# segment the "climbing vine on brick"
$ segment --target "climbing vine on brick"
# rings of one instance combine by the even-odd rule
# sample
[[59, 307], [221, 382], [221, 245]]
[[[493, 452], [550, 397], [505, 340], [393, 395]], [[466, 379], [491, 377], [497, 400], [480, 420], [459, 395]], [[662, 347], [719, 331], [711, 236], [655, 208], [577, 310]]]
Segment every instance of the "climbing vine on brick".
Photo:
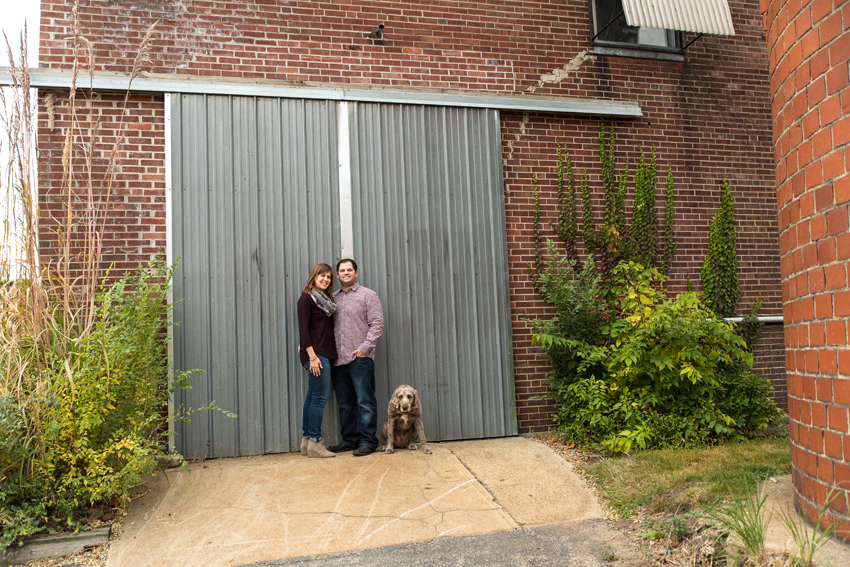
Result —
[[603, 120], [600, 128], [599, 145], [604, 201], [604, 211], [600, 238], [597, 243], [598, 253], [601, 261], [603, 274], [608, 274], [616, 265], [621, 258], [629, 256], [628, 252], [629, 248], [625, 222], [625, 204], [626, 188], [629, 172], [628, 162], [618, 181], [615, 171], [616, 164], [615, 153], [615, 136], [612, 122], [606, 134], [605, 121]]
[[557, 189], [559, 212], [557, 224], [554, 228], [558, 236], [565, 244], [567, 259], [578, 262], [578, 254], [576, 246], [577, 229], [575, 201], [576, 195], [574, 177], [571, 160], [565, 145], [562, 154], [562, 146], [558, 143], [558, 185]]
[[679, 244], [675, 241], [674, 228], [674, 184], [672, 172], [672, 168], [668, 163], [668, 168], [665, 191], [665, 216], [664, 243], [660, 269], [659, 271], [665, 276], [669, 276], [669, 270]]
[[[659, 251], [661, 239], [658, 226], [656, 202], [656, 155], [654, 147], [647, 159], [642, 151], [634, 175], [634, 202], [630, 226], [626, 225], [626, 200], [630, 170], [629, 164], [625, 163], [622, 174], [616, 176], [616, 148], [613, 124], [607, 125], [603, 120], [600, 127], [599, 148], [602, 174], [603, 212], [601, 226], [593, 214], [592, 191], [586, 171], [582, 173], [579, 190], [581, 202], [581, 226], [579, 231], [576, 204], [576, 191], [575, 174], [568, 148], [558, 143], [558, 201], [559, 211], [557, 223], [551, 223], [560, 240], [565, 243], [565, 256], [576, 269], [580, 267], [578, 260], [577, 239], [579, 233], [588, 252], [593, 254], [603, 280], [622, 261], [633, 261], [650, 268], [659, 268], [664, 275], [668, 274], [677, 248], [673, 227], [674, 217], [674, 198], [672, 170], [669, 166], [665, 194], [665, 223], [663, 239], [663, 249]], [[540, 229], [539, 190], [535, 175], [534, 181], [535, 216], [534, 221], [535, 258], [533, 267], [529, 264], [529, 272], [536, 289], [540, 290], [538, 275], [544, 267]]]
[[542, 243], [540, 236], [540, 215], [539, 192], [538, 184], [536, 174], [532, 176], [533, 182], [533, 192], [535, 207], [535, 212], [532, 227], [535, 250], [534, 263], [528, 265], [528, 269], [529, 277], [534, 284], [535, 290], [539, 293], [543, 292], [540, 283], [540, 274], [542, 273], [543, 265]]
[[587, 248], [591, 251], [601, 247], [601, 242], [595, 226], [590, 189], [588, 181], [587, 173], [585, 172], [582, 177], [581, 184], [582, 216], [582, 238]]
[[630, 234], [634, 247], [630, 259], [646, 267], [655, 267], [658, 255], [658, 226], [655, 202], [656, 176], [656, 155], [653, 147], [650, 160], [646, 161], [642, 150], [635, 174], [635, 201], [632, 213], [632, 219]]
[[724, 178], [721, 184], [721, 206], [710, 222], [709, 246], [703, 264], [701, 275], [705, 303], [718, 317], [733, 317], [735, 313], [740, 293], [740, 288], [737, 273], [736, 233], [734, 215], [734, 200], [727, 182]]

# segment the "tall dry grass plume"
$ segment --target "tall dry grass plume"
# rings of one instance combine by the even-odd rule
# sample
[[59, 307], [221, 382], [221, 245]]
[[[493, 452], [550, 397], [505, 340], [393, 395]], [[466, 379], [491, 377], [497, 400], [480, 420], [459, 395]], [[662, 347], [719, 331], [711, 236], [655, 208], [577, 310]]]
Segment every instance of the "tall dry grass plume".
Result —
[[[0, 333], [0, 355], [4, 360], [0, 382], [0, 394], [28, 387], [22, 381], [31, 367], [43, 369], [48, 353], [65, 356], [69, 342], [87, 336], [95, 321], [94, 303], [109, 267], [103, 260], [105, 231], [114, 195], [116, 172], [126, 135], [126, 112], [132, 81], [142, 73], [143, 65], [149, 61], [154, 25], [146, 33], [139, 48], [117, 121], [111, 125], [115, 140], [106, 150], [99, 150], [101, 118], [87, 120], [98, 97], [93, 89], [95, 64], [93, 43], [80, 33], [79, 2], [73, 8], [73, 34], [67, 39], [73, 54], [71, 87], [64, 102], [53, 91], [44, 96], [49, 118], [53, 123], [55, 106], [67, 106], [68, 116], [62, 151], [62, 181], [60, 193], [65, 199], [61, 218], [39, 209], [36, 182], [36, 104], [30, 84], [25, 29], [21, 37], [20, 60], [14, 61], [9, 40], [5, 38], [12, 84], [9, 89], [0, 89], [0, 96], [8, 109], [3, 121], [8, 159], [0, 188], [10, 218], [4, 225], [5, 246], [0, 251], [0, 277], [6, 284], [2, 290], [2, 329]], [[39, 241], [58, 241], [58, 253], [43, 258], [39, 253]], [[81, 68], [88, 71], [88, 89], [77, 88]]]

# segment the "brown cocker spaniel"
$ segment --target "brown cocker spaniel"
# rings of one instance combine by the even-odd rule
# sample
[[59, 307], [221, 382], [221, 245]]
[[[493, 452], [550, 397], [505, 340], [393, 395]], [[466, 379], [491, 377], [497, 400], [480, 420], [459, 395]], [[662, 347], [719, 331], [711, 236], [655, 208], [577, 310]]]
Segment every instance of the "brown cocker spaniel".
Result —
[[388, 406], [388, 415], [382, 431], [378, 437], [379, 444], [378, 449], [384, 448], [385, 453], [390, 454], [394, 452], [394, 447], [416, 450], [418, 446], [414, 442], [422, 443], [423, 452], [427, 454], [432, 453], [425, 436], [421, 416], [420, 400], [417, 391], [409, 385], [400, 385], [394, 392]]

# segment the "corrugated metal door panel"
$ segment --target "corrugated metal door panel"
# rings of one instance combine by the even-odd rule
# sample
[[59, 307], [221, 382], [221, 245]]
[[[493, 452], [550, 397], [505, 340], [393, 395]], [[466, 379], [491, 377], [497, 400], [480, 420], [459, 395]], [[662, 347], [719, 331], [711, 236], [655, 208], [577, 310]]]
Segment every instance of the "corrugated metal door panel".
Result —
[[[206, 102], [204, 98], [185, 108], [186, 96], [173, 96], [172, 123], [179, 126], [173, 133], [178, 135], [172, 146], [172, 166], [178, 182], [173, 184], [173, 210], [182, 212], [173, 232], [175, 257], [182, 258], [174, 282], [174, 296], [179, 301], [174, 319], [180, 323], [174, 334], [175, 354], [175, 367], [182, 370], [201, 369], [205, 372], [192, 380], [192, 398], [187, 397], [185, 389], [176, 393], [177, 404], [188, 411], [206, 404], [193, 401], [211, 399], [210, 375], [207, 371], [210, 367], [210, 343], [209, 338], [210, 312], [208, 302], [210, 282], [205, 267], [209, 253], [209, 234], [207, 184]], [[176, 427], [178, 446], [181, 453], [188, 457], [207, 454], [211, 435], [211, 414], [191, 415], [193, 428], [184, 422], [178, 422]], [[189, 249], [202, 260], [187, 266], [182, 257], [185, 249]], [[181, 332], [186, 328], [194, 329], [192, 333]]]
[[456, 300], [456, 290], [453, 284], [458, 256], [456, 244], [451, 237], [452, 229], [458, 222], [455, 209], [445, 197], [449, 193], [452, 180], [452, 175], [448, 167], [451, 149], [446, 126], [446, 113], [432, 109], [424, 118], [429, 124], [425, 134], [428, 164], [431, 171], [429, 196], [433, 233], [431, 240], [434, 253], [432, 271], [434, 279], [434, 330], [436, 337], [435, 350], [441, 354], [435, 357], [435, 375], [438, 407], [442, 410], [437, 413], [441, 435], [448, 439], [459, 438], [462, 434], [462, 409], [457, 370], [461, 366], [463, 354], [461, 350], [459, 336], [459, 314], [453, 307]]
[[[476, 225], [482, 228], [475, 233], [478, 239], [476, 244], [478, 268], [476, 272], [478, 280], [487, 280], [491, 284], [479, 287], [481, 308], [477, 309], [479, 329], [497, 328], [502, 331], [488, 335], [478, 333], [478, 351], [481, 355], [481, 374], [484, 378], [482, 399], [485, 431], [495, 430], [506, 425], [515, 434], [516, 422], [513, 381], [512, 337], [509, 313], [507, 278], [507, 246], [503, 196], [501, 190], [493, 192], [492, 187], [502, 188], [501, 151], [498, 113], [477, 113], [468, 116], [471, 131], [470, 142], [474, 157], [471, 161], [473, 169], [474, 192], [480, 200], [481, 206], [475, 209], [477, 213]], [[503, 380], [489, 380], [485, 377], [511, 376], [510, 383]]]
[[[338, 233], [339, 217], [336, 165], [335, 105], [329, 102], [258, 98], [259, 148], [259, 231], [265, 259], [261, 267], [262, 324], [265, 434], [266, 440], [264, 452], [271, 453], [299, 449], [301, 438], [301, 411], [307, 388], [307, 379], [297, 354], [298, 332], [295, 305], [313, 264], [323, 261], [333, 265], [332, 251], [340, 248]], [[330, 438], [339, 431], [336, 407], [329, 403], [325, 414], [324, 433]], [[272, 313], [284, 315], [271, 318]]]
[[[436, 359], [431, 355], [436, 349], [434, 290], [435, 282], [430, 264], [434, 254], [432, 241], [428, 236], [432, 220], [428, 204], [433, 200], [430, 185], [430, 173], [426, 160], [420, 159], [426, 149], [426, 116], [419, 107], [394, 107], [402, 111], [403, 125], [398, 129], [399, 143], [403, 151], [402, 161], [405, 165], [405, 173], [398, 186], [404, 188], [404, 205], [403, 214], [407, 220], [405, 235], [408, 246], [405, 256], [397, 259], [402, 267], [409, 299], [400, 298], [406, 309], [406, 321], [418, 323], [411, 325], [410, 345], [405, 345], [410, 354], [412, 368], [417, 368], [424, 380], [418, 378], [415, 386], [420, 394], [422, 409], [426, 416], [436, 416], [438, 412], [438, 391]], [[434, 430], [425, 433], [442, 440], [442, 427], [429, 427]], [[406, 138], [412, 143], [403, 143]], [[397, 386], [400, 382], [389, 385]]]
[[[214, 401], [220, 407], [238, 413], [238, 378], [236, 335], [245, 330], [237, 326], [236, 281], [234, 220], [233, 121], [230, 97], [207, 97], [206, 130], [208, 134], [203, 143], [207, 150], [207, 195], [199, 194], [196, 199], [206, 201], [208, 209], [208, 227], [209, 249], [207, 257], [194, 254], [194, 248], [187, 248], [183, 254], [183, 262], [188, 271], [190, 264], [199, 263], [192, 273], [209, 279], [209, 295], [198, 298], [209, 301], [210, 325], [206, 331], [211, 353], [210, 365], [204, 369], [211, 386], [211, 398], [197, 400], [196, 407]], [[209, 412], [211, 420], [209, 456], [232, 454], [239, 441], [236, 421], [216, 412]], [[190, 196], [184, 195], [184, 203]], [[188, 326], [184, 330], [195, 330]]]
[[257, 98], [235, 97], [231, 100], [233, 123], [233, 156], [234, 166], [232, 192], [233, 202], [233, 224], [234, 250], [240, 251], [234, 255], [236, 312], [236, 327], [240, 331], [235, 334], [237, 373], [239, 385], [236, 395], [237, 414], [249, 418], [237, 420], [239, 453], [251, 455], [264, 453], [264, 425], [262, 357], [260, 283], [260, 264], [266, 260], [264, 251], [259, 250], [259, 225], [258, 148], [266, 142], [258, 140]]
[[[350, 156], [351, 170], [353, 230], [355, 242], [355, 259], [358, 263], [359, 273], [358, 281], [367, 287], [374, 289], [380, 296], [385, 317], [391, 307], [391, 298], [382, 293], [387, 269], [386, 249], [387, 229], [383, 221], [386, 215], [383, 209], [384, 199], [375, 198], [375, 194], [383, 194], [385, 190], [382, 172], [385, 158], [380, 140], [382, 135], [380, 120], [376, 114], [352, 112], [352, 105], [349, 106]], [[386, 404], [389, 399], [389, 387], [387, 379], [387, 354], [393, 339], [385, 328], [383, 336], [379, 341], [374, 360], [376, 375], [376, 397], [378, 401], [379, 428], [386, 416]], [[370, 187], [369, 193], [357, 192], [361, 184]], [[387, 140], [386, 145], [392, 145], [392, 140]], [[380, 217], [381, 223], [372, 222]], [[367, 224], [369, 229], [363, 230]]]
[[[172, 173], [181, 193], [172, 197], [175, 256], [182, 257], [175, 283], [175, 298], [185, 298], [174, 317], [182, 323], [175, 328], [176, 368], [200, 368], [206, 372], [194, 381], [193, 389], [181, 392], [177, 402], [193, 408], [215, 401], [216, 405], [239, 414], [235, 420], [213, 411], [193, 415], [191, 424], [181, 424], [176, 444], [186, 457], [215, 457], [297, 450], [301, 435], [300, 411], [306, 391], [306, 377], [295, 352], [298, 343], [296, 302], [312, 265], [323, 260], [330, 263], [340, 246], [336, 146], [336, 106], [330, 102], [196, 95], [172, 97], [173, 148]], [[338, 431], [335, 408], [330, 405], [324, 431]]]
[[[308, 196], [306, 190], [309, 176], [306, 166], [308, 149], [306, 144], [308, 125], [303, 101], [281, 101], [282, 117], [281, 123], [283, 144], [281, 156], [282, 161], [283, 207], [281, 211], [284, 226], [281, 232], [286, 239], [283, 248], [283, 261], [287, 278], [283, 293], [284, 298], [298, 297], [306, 279], [303, 262], [298, 253], [286, 253], [292, 245], [290, 235], [307, 234], [311, 224], [308, 212]], [[299, 341], [298, 333], [297, 312], [290, 308], [286, 310], [286, 326], [279, 340], [280, 347], [285, 349], [288, 362], [285, 400], [280, 409], [285, 411], [290, 437], [290, 445], [295, 449], [294, 438], [299, 437], [302, 429], [299, 415], [306, 395], [307, 385], [295, 348]]]
[[363, 284], [376, 290], [383, 300], [386, 324], [385, 338], [376, 358], [376, 392], [382, 404], [398, 384], [409, 383], [421, 391], [427, 430], [434, 439], [480, 438], [515, 434], [512, 357], [506, 281], [507, 273], [497, 112], [489, 110], [350, 103], [355, 250]]
[[[292, 352], [286, 340], [287, 326], [286, 317], [270, 317], [270, 313], [286, 313], [288, 308], [287, 275], [284, 268], [285, 242], [282, 236], [292, 221], [284, 216], [283, 195], [284, 191], [283, 174], [283, 140], [281, 108], [279, 99], [258, 99], [258, 138], [264, 140], [264, 144], [258, 145], [258, 190], [260, 203], [258, 224], [261, 247], [264, 251], [264, 260], [260, 266], [260, 285], [263, 352], [264, 403], [263, 407], [265, 454], [287, 451], [290, 445], [290, 425], [287, 412], [279, 408], [287, 408], [288, 397], [287, 378], [290, 371], [288, 365]], [[284, 337], [276, 342], [275, 337]]]

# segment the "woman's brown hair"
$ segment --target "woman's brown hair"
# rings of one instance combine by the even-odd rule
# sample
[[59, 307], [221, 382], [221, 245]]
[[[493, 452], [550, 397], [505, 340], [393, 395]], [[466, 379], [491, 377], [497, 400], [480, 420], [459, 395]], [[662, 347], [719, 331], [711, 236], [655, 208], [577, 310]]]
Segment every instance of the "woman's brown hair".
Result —
[[331, 281], [329, 287], [325, 292], [328, 296], [332, 296], [333, 290], [333, 274], [332, 267], [325, 263], [320, 263], [313, 267], [310, 273], [308, 281], [302, 291], [302, 294], [310, 294], [315, 287], [315, 281], [318, 276], [325, 273], [329, 273], [331, 276]]

